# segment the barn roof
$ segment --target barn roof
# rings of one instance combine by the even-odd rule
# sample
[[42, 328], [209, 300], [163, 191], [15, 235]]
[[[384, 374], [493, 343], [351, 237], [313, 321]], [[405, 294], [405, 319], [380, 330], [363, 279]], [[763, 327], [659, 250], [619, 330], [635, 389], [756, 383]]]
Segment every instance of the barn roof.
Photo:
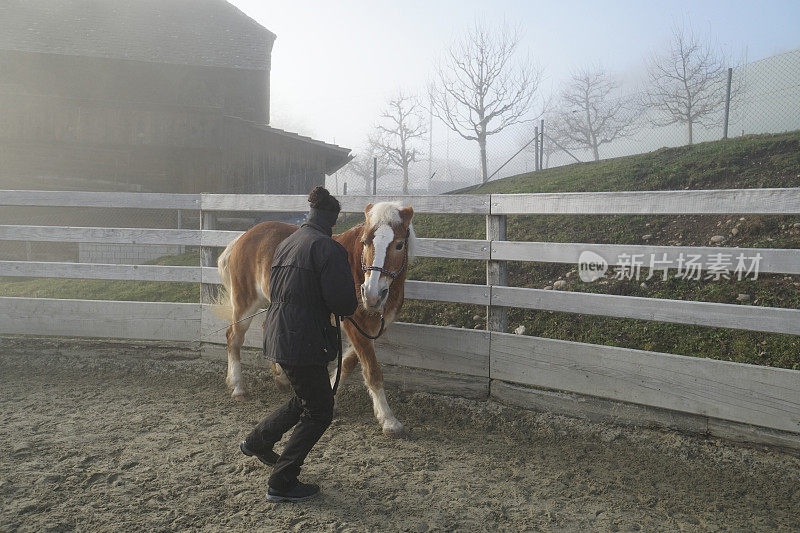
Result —
[[261, 70], [269, 70], [269, 56], [275, 35], [225, 0], [1, 0], [0, 5], [0, 49], [82, 56], [137, 60], [141, 61]]
[[284, 137], [295, 142], [303, 143], [318, 150], [322, 150], [326, 155], [326, 159], [325, 174], [330, 175], [339, 170], [353, 158], [350, 154], [351, 150], [335, 144], [328, 143], [295, 133], [265, 125], [258, 125], [257, 128], [270, 133]]
[[252, 133], [258, 132], [262, 134], [261, 138], [265, 145], [270, 145], [270, 136], [277, 136], [296, 146], [302, 146], [310, 153], [316, 153], [324, 156], [325, 160], [324, 173], [330, 175], [337, 171], [351, 160], [350, 149], [334, 144], [328, 143], [295, 133], [280, 129], [269, 125], [252, 122], [238, 117], [226, 116], [225, 119], [232, 125], [247, 128], [248, 136]]

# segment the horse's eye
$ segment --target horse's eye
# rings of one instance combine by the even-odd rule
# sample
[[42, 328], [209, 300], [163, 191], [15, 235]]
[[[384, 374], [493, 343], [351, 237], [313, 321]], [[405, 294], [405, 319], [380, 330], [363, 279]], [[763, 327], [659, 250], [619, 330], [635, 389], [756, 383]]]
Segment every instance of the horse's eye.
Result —
[[402, 250], [403, 248], [404, 243], [402, 242], [400, 242], [395, 245], [396, 250]]

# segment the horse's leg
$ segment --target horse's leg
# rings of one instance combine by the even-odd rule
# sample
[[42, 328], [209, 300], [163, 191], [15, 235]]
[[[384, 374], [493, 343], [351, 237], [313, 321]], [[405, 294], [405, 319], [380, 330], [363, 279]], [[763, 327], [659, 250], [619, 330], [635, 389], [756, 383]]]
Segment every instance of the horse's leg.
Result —
[[287, 377], [278, 363], [272, 362], [271, 364], [276, 385], [280, 392], [287, 393], [292, 391], [292, 387]]
[[383, 375], [375, 354], [374, 342], [361, 336], [353, 330], [352, 335], [349, 327], [348, 334], [352, 340], [360, 362], [362, 366], [362, 374], [373, 403], [373, 411], [382, 427], [384, 435], [392, 437], [399, 437], [403, 435], [403, 426], [394, 416], [388, 404], [383, 385]]
[[228, 367], [226, 381], [228, 386], [232, 388], [232, 398], [236, 400], [241, 401], [245, 399], [245, 390], [241, 373], [241, 356], [240, 352], [243, 344], [246, 332], [252, 322], [252, 318], [246, 319], [239, 322], [242, 318], [251, 315], [258, 307], [258, 302], [250, 302], [249, 304], [242, 302], [237, 303], [235, 298], [232, 298], [234, 307], [233, 320], [234, 323], [228, 327], [226, 331], [227, 343]]
[[[345, 351], [342, 357], [342, 366], [339, 381], [340, 386], [352, 372], [358, 362], [357, 354], [355, 350], [351, 345]], [[336, 380], [337, 366], [336, 360], [334, 361], [330, 373], [330, 378], [331, 386], [332, 388]]]

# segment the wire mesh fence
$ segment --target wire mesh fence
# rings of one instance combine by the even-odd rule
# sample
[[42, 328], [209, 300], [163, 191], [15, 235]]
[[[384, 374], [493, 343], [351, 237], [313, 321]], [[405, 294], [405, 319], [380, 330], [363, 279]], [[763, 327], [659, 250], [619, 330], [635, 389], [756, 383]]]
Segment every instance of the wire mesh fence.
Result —
[[[688, 123], [679, 121], [671, 124], [666, 112], [644, 104], [644, 87], [616, 94], [607, 106], [624, 99], [629, 115], [625, 132], [612, 140], [600, 143], [595, 154], [589, 146], [569, 141], [558, 133], [558, 113], [552, 108], [543, 114], [543, 128], [539, 118], [509, 127], [487, 139], [489, 179], [498, 179], [535, 170], [537, 154], [534, 139], [537, 129], [543, 129], [540, 159], [542, 168], [551, 168], [578, 162], [588, 162], [645, 153], [665, 147], [677, 147], [689, 144]], [[731, 91], [727, 132], [728, 138], [754, 134], [778, 133], [800, 129], [800, 48], [731, 68]], [[418, 147], [425, 155], [411, 165], [410, 194], [437, 193], [455, 190], [481, 183], [479, 147], [477, 142], [464, 139], [431, 116], [428, 127], [429, 135]], [[707, 114], [692, 123], [691, 144], [723, 139], [726, 108], [725, 101], [726, 69], [712, 80], [718, 96]], [[356, 194], [371, 190], [371, 172], [352, 173], [347, 167], [328, 179], [328, 186], [341, 194], [345, 188]], [[379, 193], [400, 193], [400, 171], [379, 164], [377, 186]]]

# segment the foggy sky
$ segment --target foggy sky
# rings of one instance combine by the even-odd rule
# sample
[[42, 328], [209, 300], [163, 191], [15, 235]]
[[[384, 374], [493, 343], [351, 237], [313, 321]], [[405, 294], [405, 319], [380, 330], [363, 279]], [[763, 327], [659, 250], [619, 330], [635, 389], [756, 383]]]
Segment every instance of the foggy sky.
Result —
[[519, 25], [526, 35], [522, 46], [545, 70], [545, 92], [559, 83], [573, 69], [600, 62], [624, 79], [637, 80], [648, 52], [665, 48], [673, 23], [688, 18], [697, 32], [709, 32], [733, 55], [751, 61], [800, 46], [800, 1], [733, 2], [716, 1], [644, 2], [574, 2], [564, 3], [521, 1], [489, 2], [470, 1], [402, 2], [375, 1], [279, 2], [272, 0], [230, 0], [234, 4], [278, 36], [271, 57], [272, 125], [352, 148], [362, 145], [384, 102], [398, 88], [423, 94], [435, 58], [477, 18], [491, 23], [503, 21]]

